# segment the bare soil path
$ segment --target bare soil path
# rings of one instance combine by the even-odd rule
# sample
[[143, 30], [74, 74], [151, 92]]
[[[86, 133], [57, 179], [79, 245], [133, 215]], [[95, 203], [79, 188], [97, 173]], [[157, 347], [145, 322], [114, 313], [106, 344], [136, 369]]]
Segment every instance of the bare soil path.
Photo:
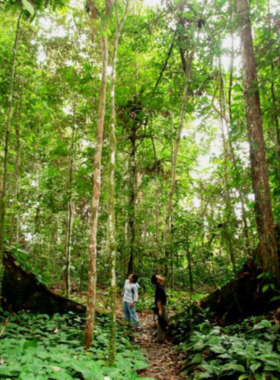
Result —
[[182, 380], [188, 378], [178, 374], [181, 366], [181, 356], [176, 351], [176, 346], [169, 342], [162, 344], [153, 342], [153, 335], [156, 330], [153, 320], [152, 312], [145, 311], [137, 314], [141, 325], [141, 331], [134, 334], [133, 340], [133, 344], [138, 346], [144, 353], [147, 358], [149, 364], [148, 368], [139, 372], [139, 376], [145, 378], [149, 377], [158, 380]]

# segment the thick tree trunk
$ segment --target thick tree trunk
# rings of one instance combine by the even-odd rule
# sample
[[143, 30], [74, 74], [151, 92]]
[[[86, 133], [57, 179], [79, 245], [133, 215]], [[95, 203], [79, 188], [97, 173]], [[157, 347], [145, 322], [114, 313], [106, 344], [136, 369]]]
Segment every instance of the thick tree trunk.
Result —
[[[267, 313], [271, 310], [275, 310], [280, 304], [279, 300], [277, 301], [271, 302], [272, 298], [279, 295], [278, 293], [270, 289], [263, 293], [263, 288], [266, 284], [266, 280], [264, 277], [260, 278], [262, 272], [260, 268], [258, 268], [252, 259], [248, 259], [244, 266], [238, 274], [236, 279], [232, 280], [221, 288], [212, 293], [201, 301], [201, 307], [209, 310], [216, 322], [222, 325], [225, 324], [230, 324], [251, 316], [263, 315]], [[259, 254], [257, 251], [259, 248], [254, 252], [255, 255]]]
[[13, 258], [14, 257], [7, 255], [4, 259], [5, 271], [4, 269], [3, 288], [3, 308], [11, 312], [16, 312], [23, 310], [34, 313], [43, 313], [50, 314], [59, 313], [63, 314], [68, 312], [85, 313], [85, 306], [58, 295], [49, 289], [36, 278], [34, 274], [23, 269]]
[[5, 228], [6, 204], [6, 192], [7, 182], [8, 162], [9, 140], [13, 107], [14, 84], [17, 49], [18, 45], [21, 22], [21, 19], [23, 11], [21, 10], [18, 17], [15, 37], [13, 49], [12, 65], [11, 70], [10, 83], [8, 103], [8, 111], [5, 132], [4, 159], [3, 168], [3, 172], [0, 173], [0, 303], [1, 301], [2, 288], [3, 270], [4, 270], [3, 263], [4, 248]]
[[[274, 122], [275, 128], [275, 134], [276, 136], [275, 141], [276, 149], [276, 153], [278, 164], [278, 179], [280, 183], [280, 136], [279, 123], [278, 114], [279, 114], [278, 110], [277, 97], [275, 91], [275, 87], [273, 79], [270, 86], [272, 103], [273, 107], [273, 114], [272, 121]], [[275, 72], [274, 71], [274, 67], [272, 49], [272, 37], [271, 22], [272, 16], [270, 12], [270, 1], [268, 0], [268, 12], [267, 16], [269, 29], [269, 48], [270, 52], [271, 68], [271, 73]]]
[[106, 98], [107, 76], [108, 53], [107, 48], [107, 39], [105, 34], [101, 39], [102, 61], [102, 79], [100, 92], [98, 116], [96, 135], [96, 141], [94, 161], [93, 195], [92, 204], [92, 216], [89, 247], [89, 265], [88, 284], [87, 307], [85, 333], [85, 348], [89, 349], [92, 344], [95, 320], [96, 298], [96, 284], [97, 276], [96, 269], [97, 247], [97, 235], [98, 211], [100, 195], [101, 179], [101, 165], [102, 147]]
[[242, 61], [244, 81], [244, 95], [246, 104], [246, 108], [248, 135], [250, 144], [250, 156], [252, 177], [253, 189], [255, 196], [255, 207], [258, 235], [260, 243], [260, 259], [263, 270], [273, 274], [278, 285], [280, 284], [280, 277], [279, 258], [277, 253], [275, 236], [273, 225], [273, 219], [267, 169], [265, 157], [265, 152], [262, 125], [262, 120], [260, 104], [256, 68], [253, 47], [252, 33], [247, 0], [235, 0], [240, 31], [242, 54]]
[[[234, 51], [234, 21], [233, 0], [229, 0], [230, 4], [230, 10], [231, 32], [231, 42], [230, 65], [230, 77], [228, 93], [228, 100], [229, 120], [229, 124], [232, 125], [232, 91], [233, 83], [234, 61], [235, 56]], [[250, 256], [252, 252], [251, 241], [250, 241], [248, 225], [245, 208], [245, 203], [244, 196], [242, 190], [242, 188], [239, 184], [237, 188], [241, 205], [242, 215], [242, 219], [244, 227], [244, 235], [247, 246], [247, 251]], [[231, 157], [232, 162], [237, 173], [238, 171], [236, 160], [236, 157], [233, 145], [231, 141], [229, 127], [228, 123], [225, 121], [227, 130], [229, 146]]]

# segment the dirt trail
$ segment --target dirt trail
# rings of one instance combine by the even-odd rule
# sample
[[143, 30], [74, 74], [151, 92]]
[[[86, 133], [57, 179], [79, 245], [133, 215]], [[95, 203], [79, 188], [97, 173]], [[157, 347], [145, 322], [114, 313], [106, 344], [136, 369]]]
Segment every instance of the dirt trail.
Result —
[[153, 378], [156, 380], [182, 380], [187, 378], [178, 374], [180, 366], [180, 356], [176, 352], [176, 347], [170, 342], [162, 344], [152, 342], [153, 338], [153, 334], [156, 330], [153, 321], [152, 313], [148, 312], [138, 313], [139, 321], [142, 329], [139, 333], [135, 333], [134, 341], [133, 343], [142, 349], [149, 362], [149, 367], [145, 370], [139, 372], [139, 377], [148, 377]]

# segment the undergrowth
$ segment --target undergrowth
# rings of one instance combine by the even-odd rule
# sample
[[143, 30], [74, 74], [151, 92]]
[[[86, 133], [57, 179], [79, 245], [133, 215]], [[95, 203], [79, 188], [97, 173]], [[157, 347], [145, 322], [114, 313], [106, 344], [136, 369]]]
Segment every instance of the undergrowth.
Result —
[[280, 331], [278, 323], [271, 318], [259, 317], [249, 318], [238, 324], [225, 327], [221, 327], [211, 324], [209, 317], [206, 312], [193, 303], [186, 306], [184, 310], [175, 317], [173, 324], [173, 335], [178, 342], [180, 339], [179, 350], [184, 358], [183, 374], [188, 376], [188, 378], [198, 380], [202, 379], [225, 380], [280, 380]]
[[118, 351], [115, 365], [110, 366], [107, 364], [109, 323], [107, 316], [102, 316], [97, 319], [97, 324], [95, 328], [93, 347], [86, 352], [83, 347], [84, 319], [71, 313], [62, 316], [57, 314], [52, 317], [45, 315], [35, 315], [23, 313], [16, 315], [2, 318], [2, 323], [0, 347], [0, 379], [47, 380], [70, 380], [74, 379], [95, 380], [131, 380], [138, 379], [137, 370], [143, 369], [148, 366], [143, 354], [131, 345], [123, 330], [119, 330], [116, 346]]

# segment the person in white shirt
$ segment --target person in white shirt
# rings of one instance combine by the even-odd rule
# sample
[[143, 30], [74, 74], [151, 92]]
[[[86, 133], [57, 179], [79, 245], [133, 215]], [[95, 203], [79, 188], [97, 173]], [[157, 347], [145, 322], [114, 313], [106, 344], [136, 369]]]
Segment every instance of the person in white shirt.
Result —
[[137, 302], [138, 298], [138, 288], [140, 287], [138, 283], [137, 284], [138, 276], [139, 275], [134, 274], [130, 274], [126, 280], [124, 285], [123, 292], [123, 307], [125, 320], [129, 322], [132, 322], [135, 327], [138, 328], [140, 327], [140, 322], [139, 324], [138, 318], [135, 307], [135, 303]]

